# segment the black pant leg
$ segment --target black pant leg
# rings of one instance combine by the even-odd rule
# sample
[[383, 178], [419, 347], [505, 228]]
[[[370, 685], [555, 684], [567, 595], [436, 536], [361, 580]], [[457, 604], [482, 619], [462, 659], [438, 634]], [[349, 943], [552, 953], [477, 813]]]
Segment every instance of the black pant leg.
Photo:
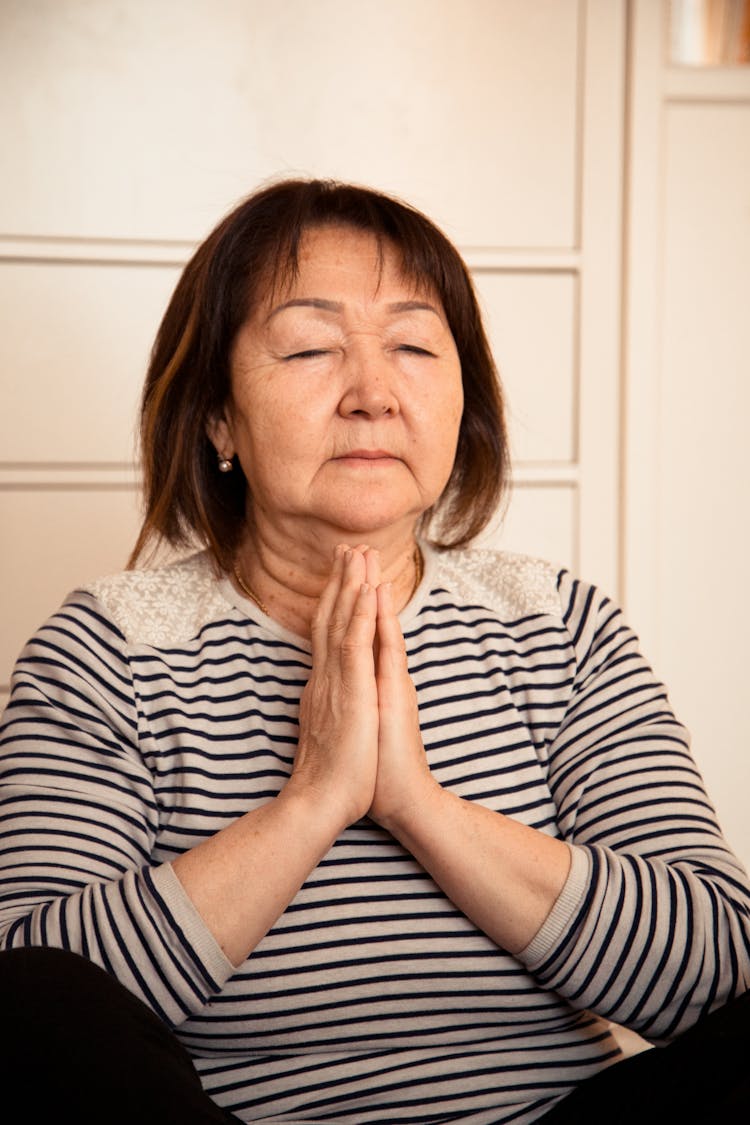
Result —
[[37, 947], [14, 949], [0, 953], [0, 1087], [5, 1107], [21, 1106], [17, 1119], [12, 1109], [6, 1119], [46, 1125], [59, 1121], [74, 1121], [79, 1125], [222, 1125], [239, 1120], [221, 1109], [205, 1094], [189, 1056], [170, 1029], [152, 1011], [111, 976], [85, 958], [57, 949]]
[[692, 1028], [667, 1046], [645, 1051], [610, 1067], [583, 1083], [541, 1119], [540, 1125], [625, 1125], [663, 1125], [667, 1122], [694, 1122], [709, 1125], [746, 1125], [750, 1120], [750, 991], [701, 1020]]

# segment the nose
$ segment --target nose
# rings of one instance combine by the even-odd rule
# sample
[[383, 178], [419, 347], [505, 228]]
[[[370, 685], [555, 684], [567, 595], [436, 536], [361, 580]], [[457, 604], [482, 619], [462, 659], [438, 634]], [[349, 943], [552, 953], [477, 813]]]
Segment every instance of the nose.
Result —
[[399, 403], [395, 383], [396, 374], [391, 369], [388, 353], [383, 350], [382, 341], [368, 337], [351, 342], [346, 354], [344, 390], [339, 405], [339, 413], [343, 416], [355, 415], [374, 418], [393, 415], [399, 413]]

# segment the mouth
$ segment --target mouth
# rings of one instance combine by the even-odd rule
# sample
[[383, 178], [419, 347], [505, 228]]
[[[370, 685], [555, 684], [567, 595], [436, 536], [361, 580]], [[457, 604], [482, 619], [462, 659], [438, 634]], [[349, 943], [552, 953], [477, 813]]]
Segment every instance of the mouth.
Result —
[[381, 450], [374, 450], [361, 449], [357, 450], [353, 450], [347, 453], [333, 459], [339, 461], [352, 462], [350, 461], [382, 462], [399, 460], [394, 455], [387, 451]]

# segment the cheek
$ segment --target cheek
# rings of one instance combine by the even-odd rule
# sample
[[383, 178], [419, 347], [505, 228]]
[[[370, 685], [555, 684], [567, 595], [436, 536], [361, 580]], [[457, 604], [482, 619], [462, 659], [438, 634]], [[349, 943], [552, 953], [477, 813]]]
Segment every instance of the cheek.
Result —
[[432, 407], [437, 425], [437, 433], [442, 436], [447, 444], [456, 441], [463, 412], [464, 401], [462, 384], [459, 377], [458, 382], [446, 387], [443, 394], [437, 398]]
[[456, 393], [453, 397], [451, 414], [451, 418], [456, 428], [459, 426], [463, 413], [464, 403], [462, 386], [459, 387]]
[[239, 414], [240, 424], [247, 445], [251, 448], [273, 448], [275, 444], [286, 441], [298, 430], [306, 415], [304, 406], [298, 399], [270, 386], [263, 388], [262, 392], [247, 396], [240, 404]]
[[449, 477], [454, 464], [463, 409], [462, 395], [446, 394], [436, 401], [435, 398], [428, 404], [423, 415], [421, 464], [424, 470], [428, 471], [430, 478], [442, 488]]
[[295, 464], [302, 476], [312, 472], [325, 454], [330, 435], [330, 416], [317, 401], [300, 396], [296, 401], [290, 396], [285, 396], [283, 401], [274, 402], [271, 398], [259, 408], [257, 425], [253, 426], [248, 446], [249, 456], [267, 479], [276, 478], [276, 488], [286, 481], [288, 467]]
[[445, 458], [450, 462], [450, 467], [452, 467], [456, 452], [464, 404], [462, 384], [460, 382], [446, 402], [442, 425], [440, 431], [443, 437], [443, 449]]

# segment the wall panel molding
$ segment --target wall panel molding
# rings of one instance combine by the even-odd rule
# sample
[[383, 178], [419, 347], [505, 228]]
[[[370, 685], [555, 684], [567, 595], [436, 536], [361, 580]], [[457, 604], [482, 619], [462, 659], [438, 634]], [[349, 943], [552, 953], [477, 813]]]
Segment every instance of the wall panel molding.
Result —
[[[0, 261], [14, 262], [71, 263], [126, 265], [130, 263], [146, 265], [184, 266], [198, 246], [197, 242], [170, 240], [150, 240], [106, 238], [78, 238], [52, 235], [46, 236], [0, 234]], [[580, 250], [563, 247], [533, 247], [507, 248], [488, 246], [458, 247], [471, 271], [493, 270], [514, 271], [568, 272], [580, 269], [582, 257]]]
[[[257, 183], [276, 175], [325, 175], [366, 182], [403, 196], [428, 213], [458, 245], [478, 285], [494, 290], [499, 359], [518, 433], [511, 503], [505, 525], [494, 530], [495, 544], [559, 559], [618, 595], [619, 401], [619, 242], [625, 0], [409, 0], [363, 0], [359, 7], [372, 36], [356, 54], [345, 48], [351, 33], [343, 0], [320, 0], [332, 21], [320, 51], [335, 58], [328, 85], [316, 80], [325, 61], [308, 50], [321, 13], [305, 7], [290, 36], [288, 22], [261, 0], [244, 0], [223, 20], [209, 0], [197, 0], [176, 30], [157, 12], [132, 10], [126, 42], [105, 7], [74, 0], [79, 19], [61, 28], [54, 0], [43, 0], [43, 11], [17, 5], [9, 37], [0, 49], [11, 105], [24, 99], [24, 113], [8, 121], [9, 179], [0, 211], [0, 277], [12, 331], [1, 359], [9, 375], [1, 404], [0, 497], [19, 529], [27, 519], [32, 537], [45, 535], [37, 520], [54, 519], [60, 535], [72, 526], [66, 574], [89, 569], [88, 535], [100, 550], [111, 537], [110, 567], [132, 539], [141, 480], [130, 430], [148, 348], [170, 290], [203, 234]], [[54, 589], [30, 577], [24, 597], [29, 623], [54, 608]], [[280, 80], [280, 67], [308, 76], [312, 95], [302, 108]], [[394, 57], [387, 84], [381, 83], [383, 42]], [[503, 353], [513, 327], [516, 382]], [[342, 124], [352, 142], [342, 147]]]

